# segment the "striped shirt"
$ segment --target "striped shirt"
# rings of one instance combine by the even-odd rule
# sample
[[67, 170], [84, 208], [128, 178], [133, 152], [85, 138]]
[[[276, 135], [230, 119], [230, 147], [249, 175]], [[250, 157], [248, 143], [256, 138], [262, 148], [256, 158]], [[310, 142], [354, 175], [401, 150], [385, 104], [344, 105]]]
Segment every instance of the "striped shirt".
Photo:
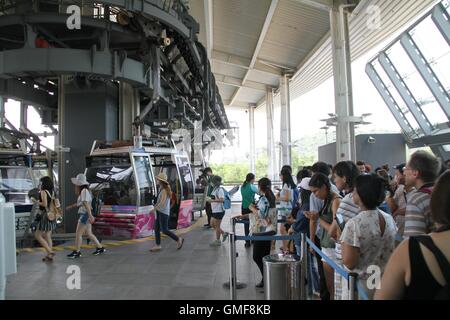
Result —
[[337, 210], [337, 215], [341, 215], [343, 219], [344, 223], [345, 223], [360, 213], [360, 209], [354, 202], [353, 197], [353, 193], [348, 193], [341, 201], [339, 207]]
[[407, 238], [411, 236], [431, 233], [433, 229], [433, 222], [431, 217], [430, 206], [431, 195], [427, 193], [418, 191], [412, 191], [408, 196], [407, 207], [406, 205], [405, 221], [404, 238]]

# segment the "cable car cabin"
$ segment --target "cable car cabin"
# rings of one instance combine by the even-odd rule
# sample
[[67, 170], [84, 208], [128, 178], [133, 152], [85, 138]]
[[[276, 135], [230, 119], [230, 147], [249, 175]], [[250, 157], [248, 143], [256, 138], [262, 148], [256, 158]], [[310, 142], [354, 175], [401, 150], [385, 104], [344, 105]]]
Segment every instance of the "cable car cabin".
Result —
[[48, 175], [52, 180], [55, 188], [55, 192], [58, 197], [59, 195], [58, 167], [57, 155], [54, 151], [50, 153], [45, 153], [37, 155], [31, 155], [32, 166], [31, 164], [32, 171], [32, 175], [33, 179], [35, 185], [39, 185], [40, 179]]
[[156, 188], [152, 171], [150, 157], [143, 149], [135, 149], [131, 147], [121, 147], [123, 148], [100, 149], [92, 151], [90, 156], [86, 158], [87, 165], [86, 176], [98, 205], [96, 211], [96, 221], [94, 225], [94, 231], [100, 238], [119, 239], [130, 239], [146, 237], [152, 234], [155, 217], [153, 213], [153, 203]]
[[154, 174], [155, 178], [159, 173], [163, 172], [167, 175], [169, 184], [172, 191], [171, 208], [169, 220], [169, 229], [183, 228], [189, 226], [191, 221], [193, 207], [194, 189], [194, 182], [188, 155], [184, 152], [169, 148], [157, 148], [145, 147], [145, 151], [150, 154]]
[[0, 191], [7, 202], [14, 203], [16, 219], [16, 238], [19, 239], [23, 238], [27, 232], [30, 221], [31, 212], [33, 205], [28, 195], [30, 191], [36, 187], [33, 181], [31, 167], [31, 157], [19, 151], [2, 151], [0, 153], [0, 170], [1, 174], [0, 181]]

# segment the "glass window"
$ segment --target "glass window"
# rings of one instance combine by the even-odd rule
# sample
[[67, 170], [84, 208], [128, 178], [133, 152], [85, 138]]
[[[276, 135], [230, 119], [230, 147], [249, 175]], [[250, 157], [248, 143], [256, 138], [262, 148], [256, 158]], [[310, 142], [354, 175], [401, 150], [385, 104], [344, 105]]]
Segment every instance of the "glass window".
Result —
[[11, 202], [17, 204], [30, 204], [31, 202], [28, 196], [29, 191], [35, 188], [31, 174], [30, 169], [26, 167], [0, 167], [1, 176], [0, 179], [0, 191], [4, 196], [7, 202]]
[[87, 171], [86, 175], [91, 189], [96, 197], [98, 197], [103, 204], [108, 205], [137, 205], [138, 201], [138, 193], [136, 190], [136, 186], [133, 169], [128, 155], [121, 156], [110, 156], [88, 157], [87, 160]]
[[429, 16], [410, 31], [410, 34], [432, 69], [440, 81], [447, 91], [450, 90], [450, 78], [447, 71], [450, 70], [450, 52], [448, 44], [435, 24], [430, 16]]
[[382, 67], [381, 66], [378, 61], [374, 61], [373, 64], [374, 68], [389, 91], [393, 98], [395, 103], [397, 104], [405, 116], [411, 127], [414, 129], [415, 133], [419, 130], [419, 126], [413, 115], [411, 113], [403, 100], [397, 90], [392, 83]]
[[183, 192], [183, 200], [188, 200], [193, 199], [194, 189], [194, 187], [192, 175], [189, 161], [187, 157], [177, 157], [178, 168], [179, 170], [182, 186]]
[[170, 187], [175, 196], [177, 205], [181, 202], [181, 192], [180, 181], [176, 165], [172, 160], [172, 155], [153, 155], [152, 158], [153, 167], [155, 176], [162, 172], [164, 172], [167, 176]]
[[140, 206], [147, 206], [153, 204], [154, 191], [153, 182], [151, 173], [150, 162], [148, 156], [134, 156], [134, 163], [137, 177], [139, 186]]

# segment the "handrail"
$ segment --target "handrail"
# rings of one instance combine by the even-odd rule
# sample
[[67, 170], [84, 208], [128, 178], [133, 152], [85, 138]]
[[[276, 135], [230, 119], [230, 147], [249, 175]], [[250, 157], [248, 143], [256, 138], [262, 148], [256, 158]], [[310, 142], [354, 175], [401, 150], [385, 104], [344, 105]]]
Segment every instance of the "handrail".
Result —
[[[354, 273], [350, 273], [346, 271], [332, 260], [307, 237], [305, 233], [300, 233], [289, 236], [279, 236], [275, 235], [271, 236], [237, 236], [235, 227], [236, 223], [249, 223], [245, 220], [241, 220], [236, 217], [231, 218], [232, 231], [229, 238], [230, 250], [230, 296], [232, 300], [236, 300], [236, 240], [255, 241], [289, 240], [301, 240], [302, 248], [302, 252], [301, 256], [303, 269], [301, 278], [307, 281], [306, 262], [306, 246], [307, 244], [318, 254], [323, 258], [326, 263], [332, 267], [335, 271], [349, 282], [350, 288], [350, 298], [355, 301], [358, 293], [361, 300], [370, 300], [362, 284], [358, 278], [358, 275]], [[303, 288], [302, 300], [305, 299], [305, 294], [306, 288]]]
[[[349, 281], [351, 274], [338, 265], [332, 260], [322, 251], [307, 237], [306, 236], [306, 241], [311, 248], [325, 260], [325, 262], [339, 274], [347, 280]], [[367, 293], [366, 293], [364, 288], [361, 283], [359, 279], [356, 284], [358, 293], [359, 294], [361, 299], [364, 300], [369, 300]]]

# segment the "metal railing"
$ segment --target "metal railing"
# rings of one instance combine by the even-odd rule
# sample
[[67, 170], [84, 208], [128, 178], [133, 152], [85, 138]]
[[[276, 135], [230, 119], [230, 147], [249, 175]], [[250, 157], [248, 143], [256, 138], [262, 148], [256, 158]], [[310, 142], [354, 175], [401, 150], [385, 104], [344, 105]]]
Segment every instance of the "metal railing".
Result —
[[230, 292], [230, 299], [235, 301], [237, 296], [236, 287], [237, 282], [236, 267], [236, 240], [256, 241], [289, 240], [300, 240], [301, 244], [301, 276], [301, 300], [307, 300], [306, 296], [308, 280], [307, 261], [307, 244], [318, 254], [322, 257], [322, 259], [340, 275], [348, 281], [349, 291], [349, 296], [350, 300], [358, 300], [358, 295], [360, 300], [369, 300], [368, 296], [356, 273], [347, 272], [342, 267], [338, 265], [323, 252], [303, 233], [290, 236], [236, 236], [236, 223], [248, 223], [248, 220], [238, 220], [239, 216], [231, 218], [231, 232], [229, 235], [229, 268], [230, 272], [229, 276]]

